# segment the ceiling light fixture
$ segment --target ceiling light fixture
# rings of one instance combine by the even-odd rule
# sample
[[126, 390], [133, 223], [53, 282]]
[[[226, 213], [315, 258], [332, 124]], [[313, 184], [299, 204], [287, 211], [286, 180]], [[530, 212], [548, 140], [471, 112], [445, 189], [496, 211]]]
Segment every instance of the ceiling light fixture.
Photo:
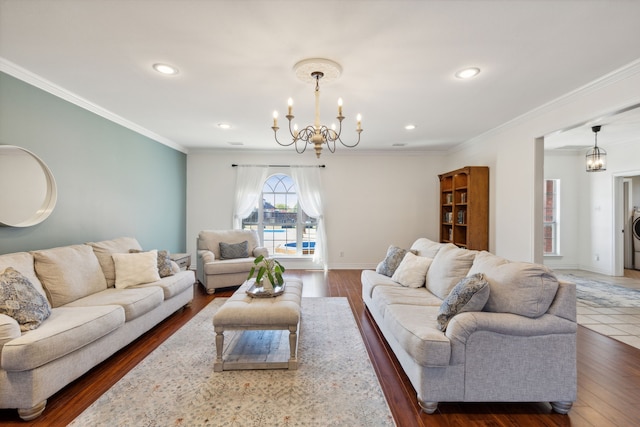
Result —
[[592, 130], [595, 136], [595, 143], [594, 147], [589, 150], [586, 154], [586, 171], [591, 172], [606, 171], [606, 151], [598, 147], [597, 142], [597, 133], [601, 130], [601, 126], [593, 126]]
[[328, 80], [336, 79], [341, 73], [341, 66], [332, 60], [314, 58], [301, 61], [294, 65], [294, 70], [298, 78], [306, 82], [315, 82], [315, 120], [313, 125], [309, 125], [299, 130], [297, 124], [292, 125], [292, 121], [295, 117], [292, 113], [293, 102], [292, 98], [288, 98], [288, 114], [284, 117], [288, 118], [289, 130], [292, 140], [288, 143], [282, 143], [277, 139], [278, 123], [278, 111], [273, 112], [273, 124], [274, 138], [279, 145], [286, 146], [294, 145], [297, 153], [302, 154], [306, 149], [308, 145], [313, 145], [318, 159], [320, 157], [324, 143], [331, 153], [335, 152], [337, 140], [345, 147], [352, 148], [359, 144], [362, 130], [361, 123], [361, 115], [357, 114], [357, 141], [352, 146], [341, 141], [342, 122], [344, 118], [342, 111], [343, 106], [342, 98], [338, 98], [338, 114], [336, 118], [339, 123], [337, 131], [334, 123], [330, 128], [320, 124], [320, 115], [319, 111], [320, 99], [319, 82], [321, 78]]
[[405, 130], [413, 130], [417, 127], [413, 124], [409, 124], [405, 126]]
[[220, 123], [219, 122], [218, 127], [224, 130], [230, 129], [231, 127], [231, 125], [227, 123]]
[[152, 65], [153, 69], [162, 74], [167, 75], [173, 75], [178, 74], [179, 70], [177, 68], [167, 64], [157, 63]]
[[480, 69], [476, 67], [471, 67], [458, 71], [455, 75], [456, 77], [460, 79], [469, 79], [474, 77], [480, 73]]

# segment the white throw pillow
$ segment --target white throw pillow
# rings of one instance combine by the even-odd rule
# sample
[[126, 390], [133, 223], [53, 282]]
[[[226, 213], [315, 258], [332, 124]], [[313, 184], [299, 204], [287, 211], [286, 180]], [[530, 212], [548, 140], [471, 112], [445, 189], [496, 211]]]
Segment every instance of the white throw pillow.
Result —
[[433, 260], [433, 265], [429, 268], [426, 280], [426, 287], [429, 291], [443, 300], [449, 295], [451, 291], [460, 280], [466, 276], [473, 263], [477, 251], [474, 250], [462, 249], [450, 243], [443, 246], [437, 253]]
[[156, 281], [160, 279], [157, 267], [157, 250], [153, 250], [148, 252], [134, 253], [116, 253], [112, 254], [115, 267], [115, 288], [123, 288]]
[[430, 258], [417, 256], [410, 252], [407, 252], [400, 264], [392, 276], [392, 280], [406, 287], [414, 288], [418, 288], [424, 285], [427, 272], [433, 260]]

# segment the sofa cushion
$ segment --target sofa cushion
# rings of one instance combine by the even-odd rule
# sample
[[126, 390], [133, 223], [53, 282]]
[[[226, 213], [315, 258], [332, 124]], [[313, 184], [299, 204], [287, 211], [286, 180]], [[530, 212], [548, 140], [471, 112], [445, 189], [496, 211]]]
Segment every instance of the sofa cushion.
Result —
[[204, 269], [205, 274], [211, 275], [220, 274], [225, 274], [244, 273], [248, 274], [250, 270], [254, 265], [254, 258], [244, 258], [246, 259], [220, 260], [205, 264]]
[[363, 299], [366, 301], [371, 298], [375, 289], [379, 286], [383, 286], [400, 287], [398, 283], [393, 281], [391, 278], [384, 275], [379, 274], [372, 270], [362, 270], [361, 275], [362, 291]]
[[490, 295], [484, 310], [491, 312], [511, 313], [534, 318], [541, 316], [548, 310], [556, 294], [558, 287], [557, 279], [551, 270], [543, 265], [524, 262], [513, 262], [485, 251], [477, 255], [468, 274], [482, 273], [490, 286]]
[[125, 320], [128, 322], [149, 312], [162, 304], [164, 297], [161, 287], [144, 287], [146, 288], [133, 287], [124, 289], [109, 288], [101, 292], [84, 297], [66, 305], [66, 307], [85, 307], [111, 305], [121, 306], [124, 310], [125, 314]]
[[229, 243], [221, 242], [219, 243], [220, 249], [220, 255], [221, 259], [230, 259], [245, 258], [249, 257], [248, 246], [248, 241], [246, 240], [239, 243]]
[[385, 276], [392, 277], [394, 273], [404, 258], [408, 251], [393, 245], [390, 245], [388, 249], [384, 260], [379, 263], [376, 268], [376, 272]]
[[124, 324], [125, 319], [124, 310], [119, 306], [106, 306], [80, 307], [63, 307], [53, 308], [51, 315], [39, 328], [25, 333], [20, 337], [6, 343], [2, 350], [2, 369], [9, 371], [24, 371], [36, 368], [66, 355], [91, 343], [115, 330]]
[[408, 305], [427, 306], [440, 307], [442, 300], [431, 293], [423, 287], [419, 288], [410, 288], [404, 287], [394, 282], [394, 286], [377, 286], [373, 291], [373, 297], [369, 303], [384, 317], [387, 308], [393, 305]]
[[214, 253], [217, 260], [221, 258], [219, 242], [232, 243], [240, 243], [244, 241], [248, 241], [248, 251], [250, 255], [252, 254], [254, 249], [259, 246], [260, 241], [256, 230], [242, 230], [235, 229], [231, 230], [204, 230], [199, 232], [197, 243], [197, 250], [208, 250]]
[[481, 311], [485, 305], [489, 297], [490, 288], [488, 283], [484, 278], [482, 273], [477, 273], [464, 278], [453, 288], [451, 292], [443, 302], [438, 313], [437, 321], [439, 330], [445, 331], [450, 320], [456, 315], [463, 312], [472, 311]]
[[392, 279], [404, 286], [412, 288], [417, 288], [422, 287], [425, 283], [425, 279], [427, 272], [434, 259], [418, 256], [408, 251], [400, 264], [393, 274]]
[[451, 347], [450, 342], [446, 335], [437, 329], [436, 319], [439, 306], [428, 306], [396, 304], [392, 304], [387, 307], [384, 319], [384, 324], [403, 348], [420, 366], [448, 366], [451, 354]]
[[[174, 274], [174, 270], [171, 263], [170, 252], [166, 250], [157, 250], [157, 265], [159, 277], [161, 278], [170, 276]], [[130, 249], [128, 253], [140, 253], [144, 251], [137, 249]]]
[[7, 267], [4, 271], [0, 272], [0, 313], [5, 314], [13, 318], [19, 323], [21, 332], [35, 329], [51, 314], [51, 308], [45, 296], [40, 293], [25, 276], [11, 267]]
[[147, 252], [131, 253], [115, 253], [112, 255], [114, 263], [116, 275], [115, 287], [121, 289], [140, 284], [148, 283], [160, 280], [160, 278], [157, 267], [157, 250]]
[[85, 244], [68, 246], [32, 252], [35, 262], [35, 270], [46, 291], [53, 308], [58, 307], [88, 295], [104, 290], [107, 286], [105, 278], [97, 258], [91, 248]]
[[0, 272], [8, 267], [11, 267], [18, 271], [29, 280], [34, 287], [44, 296], [46, 297], [46, 293], [34, 269], [34, 259], [32, 254], [27, 252], [19, 252], [2, 255], [0, 255]]
[[141, 246], [135, 238], [129, 237], [122, 237], [114, 239], [97, 242], [88, 242], [87, 245], [90, 245], [99, 261], [101, 267], [107, 282], [108, 287], [115, 287], [115, 268], [112, 257], [112, 253], [127, 253], [132, 249], [142, 250]]
[[188, 288], [193, 288], [194, 280], [194, 271], [190, 270], [183, 271], [180, 271], [171, 276], [164, 277], [157, 281], [146, 284], [137, 285], [136, 288], [153, 287], [160, 287], [162, 290], [164, 295], [164, 299], [167, 300], [181, 293]]
[[447, 297], [453, 288], [460, 280], [466, 276], [478, 251], [457, 248], [459, 247], [449, 243], [442, 246], [435, 256], [426, 276], [426, 286], [428, 290], [443, 300]]
[[417, 255], [430, 258], [434, 258], [438, 252], [445, 244], [436, 242], [426, 238], [418, 238], [412, 245], [410, 249]]

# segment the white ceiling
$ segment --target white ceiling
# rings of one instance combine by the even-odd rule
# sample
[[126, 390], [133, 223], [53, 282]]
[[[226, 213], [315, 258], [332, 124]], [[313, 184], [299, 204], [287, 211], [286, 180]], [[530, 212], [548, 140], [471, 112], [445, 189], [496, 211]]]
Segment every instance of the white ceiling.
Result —
[[[295, 1], [203, 0], [0, 0], [0, 59], [11, 67], [36, 76], [169, 142], [188, 149], [279, 149], [271, 131], [273, 109], [280, 110], [281, 134], [285, 127], [286, 99], [291, 96], [295, 102], [294, 112], [299, 126], [313, 121], [313, 85], [299, 81], [291, 69], [296, 62], [311, 57], [329, 58], [340, 63], [344, 71], [337, 81], [321, 86], [321, 121], [330, 125], [336, 114], [336, 98], [344, 98], [345, 143], [355, 139], [355, 114], [361, 112], [363, 132], [359, 150], [445, 150], [492, 129], [595, 80], [640, 58], [640, 1], [611, 0], [501, 1], [301, 0]], [[181, 72], [171, 77], [160, 75], [150, 67], [159, 61], [177, 66]], [[471, 65], [482, 69], [476, 78], [466, 81], [456, 79], [453, 73]], [[218, 128], [218, 123], [231, 123], [229, 131]], [[411, 132], [403, 128], [410, 122], [418, 127]]]

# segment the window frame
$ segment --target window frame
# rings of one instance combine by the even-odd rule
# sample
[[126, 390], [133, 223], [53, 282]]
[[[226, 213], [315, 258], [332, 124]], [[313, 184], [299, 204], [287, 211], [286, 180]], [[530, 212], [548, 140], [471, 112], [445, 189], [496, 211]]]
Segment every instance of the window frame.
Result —
[[[313, 229], [317, 230], [317, 220], [304, 213], [299, 203], [298, 192], [292, 177], [288, 174], [281, 172], [277, 172], [269, 175], [264, 181], [262, 186], [258, 203], [256, 207], [248, 217], [242, 219], [242, 229], [256, 229], [262, 246], [265, 246], [265, 229], [272, 227], [291, 225], [287, 222], [277, 222], [269, 223], [265, 221], [265, 201], [270, 204], [273, 200], [274, 212], [275, 214], [277, 209], [276, 197], [280, 196], [284, 198], [287, 209], [286, 214], [291, 214], [295, 213], [295, 223], [291, 224], [295, 226], [296, 231], [295, 236], [296, 249], [295, 254], [277, 252], [276, 239], [271, 239], [272, 247], [268, 247], [270, 256], [285, 257], [313, 257], [313, 250], [304, 250], [304, 243], [308, 241], [313, 241], [311, 234], [307, 237], [304, 236], [309, 224], [306, 220], [307, 218], [312, 219], [311, 224]], [[253, 216], [257, 209], [256, 223], [245, 224], [245, 220]], [[294, 196], [296, 201], [294, 207], [288, 207], [288, 199]], [[270, 181], [275, 177], [280, 177], [275, 185], [271, 186]], [[283, 242], [287, 243], [291, 243], [288, 234]], [[277, 191], [281, 185], [286, 191]], [[287, 178], [291, 181], [290, 184], [284, 182]], [[269, 187], [271, 191], [265, 192], [266, 187]], [[286, 215], [291, 217], [294, 215]]]
[[[560, 227], [560, 179], [545, 179], [543, 189], [543, 256], [549, 257], [560, 256]], [[547, 252], [547, 244], [550, 240], [551, 250]], [[546, 231], [550, 229], [550, 234], [548, 237]], [[549, 185], [551, 185], [551, 192], [549, 192]]]

